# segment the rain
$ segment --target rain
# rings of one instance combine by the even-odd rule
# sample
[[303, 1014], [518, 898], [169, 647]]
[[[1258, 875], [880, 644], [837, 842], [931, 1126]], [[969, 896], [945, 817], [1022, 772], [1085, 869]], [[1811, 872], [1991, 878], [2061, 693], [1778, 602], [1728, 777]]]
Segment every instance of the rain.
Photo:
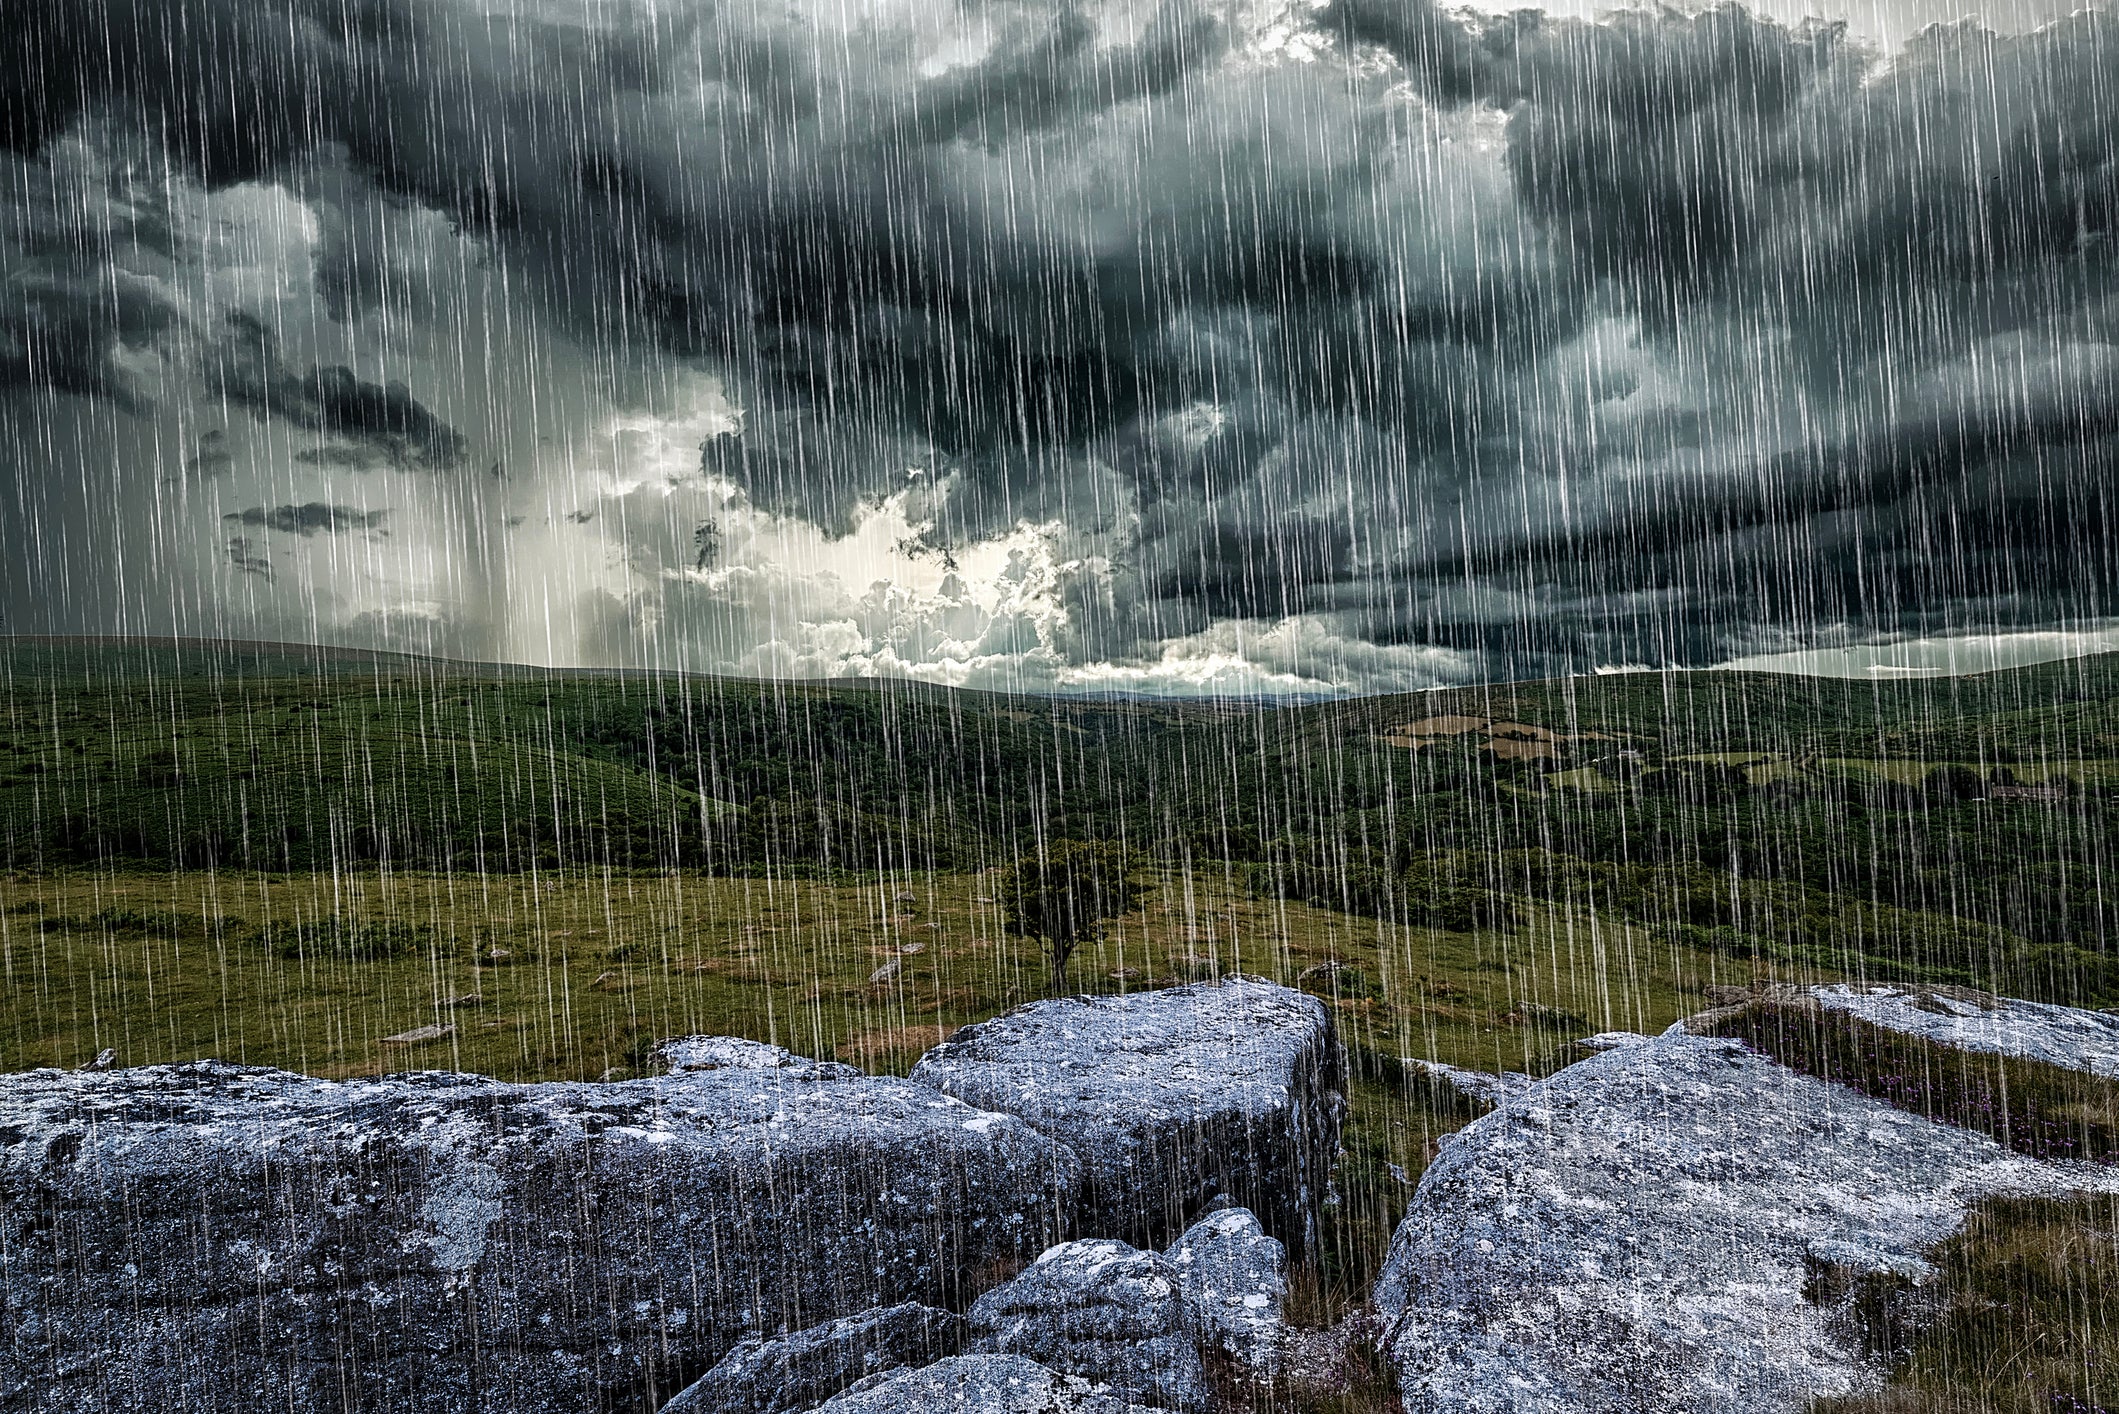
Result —
[[52, 1414], [281, 1407], [382, 1414], [1265, 1414], [2114, 1414], [2119, 1404], [2119, 578], [2110, 472], [2119, 440], [2119, 15], [2045, 0], [1451, 8], [1410, 0], [14, 0], [0, 75], [0, 1409]]

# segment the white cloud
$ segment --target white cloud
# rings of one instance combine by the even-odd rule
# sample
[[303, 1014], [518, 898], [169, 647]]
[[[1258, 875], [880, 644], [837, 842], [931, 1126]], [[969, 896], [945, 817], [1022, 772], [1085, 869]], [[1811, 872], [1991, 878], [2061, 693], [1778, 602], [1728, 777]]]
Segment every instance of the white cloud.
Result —
[[1880, 679], [1956, 675], [1986, 672], [2119, 650], [2119, 621], [2101, 620], [2085, 626], [1996, 633], [1913, 638], [1854, 645], [1796, 649], [1741, 657], [1713, 665], [1716, 670], [1760, 671], [1859, 679]]

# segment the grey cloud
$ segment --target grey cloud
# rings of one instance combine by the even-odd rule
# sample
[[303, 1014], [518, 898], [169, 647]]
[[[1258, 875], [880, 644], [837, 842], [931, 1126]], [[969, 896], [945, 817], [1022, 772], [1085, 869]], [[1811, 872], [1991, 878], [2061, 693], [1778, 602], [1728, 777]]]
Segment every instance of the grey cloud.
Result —
[[268, 555], [262, 553], [256, 541], [238, 536], [228, 540], [224, 548], [226, 562], [239, 572], [260, 576], [270, 581], [274, 578], [272, 563]]
[[379, 530], [389, 515], [387, 510], [364, 511], [358, 508], [319, 502], [269, 507], [253, 507], [224, 515], [224, 521], [281, 532], [312, 536], [320, 533], [337, 534]]
[[405, 385], [368, 383], [343, 365], [317, 366], [300, 372], [282, 363], [277, 336], [255, 316], [229, 315], [226, 337], [216, 346], [204, 372], [217, 393], [261, 416], [278, 417], [303, 428], [341, 440], [341, 445], [299, 454], [304, 461], [358, 469], [384, 466], [409, 470], [450, 470], [463, 464], [469, 448], [465, 438], [413, 398]]
[[117, 363], [122, 352], [150, 348], [179, 324], [179, 314], [164, 288], [137, 269], [136, 256], [171, 254], [174, 240], [164, 213], [148, 205], [116, 200], [98, 181], [98, 173], [76, 161], [42, 164], [0, 157], [0, 329], [0, 386], [45, 387], [64, 394], [110, 397], [133, 407], [145, 398]]

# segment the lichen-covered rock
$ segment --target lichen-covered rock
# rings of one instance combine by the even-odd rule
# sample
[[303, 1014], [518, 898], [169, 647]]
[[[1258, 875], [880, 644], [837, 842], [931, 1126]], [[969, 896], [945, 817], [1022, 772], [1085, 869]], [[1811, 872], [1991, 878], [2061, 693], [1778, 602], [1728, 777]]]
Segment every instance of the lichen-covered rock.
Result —
[[856, 1067], [800, 1056], [778, 1046], [737, 1037], [694, 1035], [664, 1040], [654, 1047], [650, 1056], [671, 1075], [716, 1070], [788, 1070], [838, 1078], [853, 1078], [862, 1074]]
[[714, 1368], [661, 1408], [660, 1414], [800, 1414], [870, 1376], [889, 1371], [921, 1368], [958, 1353], [963, 1343], [964, 1319], [954, 1313], [915, 1303], [904, 1303], [861, 1313], [770, 1340], [748, 1340], [737, 1346]]
[[968, 1355], [947, 1359], [920, 1370], [901, 1372], [868, 1380], [818, 1407], [814, 1414], [1146, 1414], [1136, 1406], [1082, 1379], [1060, 1374], [1023, 1357], [1004, 1355]]
[[1210, 1399], [1205, 1373], [1189, 1323], [1178, 1272], [1160, 1255], [1107, 1239], [1070, 1242], [1049, 1250], [1014, 1279], [982, 1295], [969, 1311], [973, 1350], [980, 1353], [1023, 1355], [1056, 1370], [1110, 1385], [1119, 1394], [1143, 1404], [1181, 1411], [1203, 1410]]
[[1807, 994], [1826, 1010], [1846, 1012], [1872, 1024], [1960, 1049], [2030, 1059], [2106, 1077], [2119, 1077], [2119, 1014], [1987, 996], [1957, 988], [1834, 985], [1808, 988]]
[[421, 1073], [339, 1083], [213, 1062], [100, 1073], [42, 1071], [0, 1077], [0, 1290], [6, 1322], [0, 1356], [0, 1408], [44, 1413], [305, 1408], [414, 1414], [579, 1414], [644, 1407], [717, 1360], [747, 1332], [802, 1326], [891, 1302], [947, 1300], [962, 1272], [1044, 1247], [1071, 1206], [1077, 1167], [1070, 1153], [1011, 1117], [979, 1112], [920, 1084], [808, 1068], [725, 1069], [616, 1084], [513, 1085], [461, 1074]]
[[1233, 1207], [1209, 1213], [1173, 1243], [1163, 1256], [1177, 1274], [1188, 1321], [1198, 1342], [1221, 1350], [1254, 1375], [1270, 1376], [1279, 1369], [1286, 1330], [1282, 1313], [1287, 1294], [1286, 1255], [1282, 1244], [1265, 1233], [1249, 1210]]
[[2119, 1188], [2119, 1170], [2042, 1163], [1832, 1084], [1795, 1073], [1733, 1041], [1676, 1033], [1609, 1050], [1513, 1095], [1450, 1139], [1424, 1176], [1392, 1246], [1375, 1298], [1411, 1414], [1630, 1414], [1649, 1409], [1701, 1414], [1794, 1414], [1816, 1396], [1850, 1393], [1881, 1379], [1843, 1313], [1805, 1299], [1806, 1287], [1819, 1272], [1927, 1274], [1921, 1251], [1955, 1230], [1969, 1204], [1996, 1192], [2057, 1193], [2084, 1186]]
[[1253, 1210], [1272, 1233], [1298, 1253], [1310, 1252], [1336, 1156], [1345, 1107], [1345, 1060], [1329, 1012], [1317, 999], [1258, 978], [1232, 977], [1223, 981], [1120, 996], [1064, 998], [1030, 1003], [995, 1019], [965, 1028], [922, 1058], [912, 1077], [984, 1109], [1011, 1113], [1073, 1148], [1084, 1162], [1085, 1196], [1078, 1231], [1160, 1246], [1182, 1231], [1188, 1219], [1219, 1193]]

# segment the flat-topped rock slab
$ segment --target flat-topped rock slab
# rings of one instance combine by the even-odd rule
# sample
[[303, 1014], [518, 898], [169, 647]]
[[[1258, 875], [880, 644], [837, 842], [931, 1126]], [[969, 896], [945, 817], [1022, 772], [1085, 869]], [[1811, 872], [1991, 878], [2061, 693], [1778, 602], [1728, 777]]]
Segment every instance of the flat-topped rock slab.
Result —
[[1834, 984], [1809, 988], [1806, 993], [1827, 1011], [1843, 1012], [1885, 1028], [1963, 1050], [2031, 1059], [2108, 1078], [2119, 1078], [2119, 1014], [2008, 998], [1988, 997], [1962, 989]]
[[1010, 1113], [1074, 1149], [1083, 1162], [1083, 1201], [1076, 1233], [1159, 1247], [1177, 1236], [1209, 1200], [1220, 1194], [1247, 1208], [1294, 1252], [1310, 1251], [1336, 1155], [1345, 1109], [1345, 1058], [1329, 1013], [1314, 997], [1257, 978], [1231, 977], [1223, 981], [1121, 996], [1075, 997], [1035, 1002], [962, 1030], [922, 1058], [911, 1077], [983, 1109]]
[[277, 1408], [408, 1414], [579, 1414], [652, 1408], [751, 1333], [793, 1329], [904, 1300], [946, 1304], [965, 1273], [1029, 1259], [1055, 1240], [1074, 1204], [1078, 1166], [1071, 1153], [1014, 1117], [977, 1111], [924, 1085], [811, 1064], [728, 1065], [626, 1083], [514, 1085], [468, 1075], [421, 1073], [343, 1082], [212, 1062], [96, 1073], [41, 1071], [0, 1077], [0, 1206], [11, 1228], [0, 1255], [7, 1342], [0, 1349], [0, 1407], [37, 1414]]

